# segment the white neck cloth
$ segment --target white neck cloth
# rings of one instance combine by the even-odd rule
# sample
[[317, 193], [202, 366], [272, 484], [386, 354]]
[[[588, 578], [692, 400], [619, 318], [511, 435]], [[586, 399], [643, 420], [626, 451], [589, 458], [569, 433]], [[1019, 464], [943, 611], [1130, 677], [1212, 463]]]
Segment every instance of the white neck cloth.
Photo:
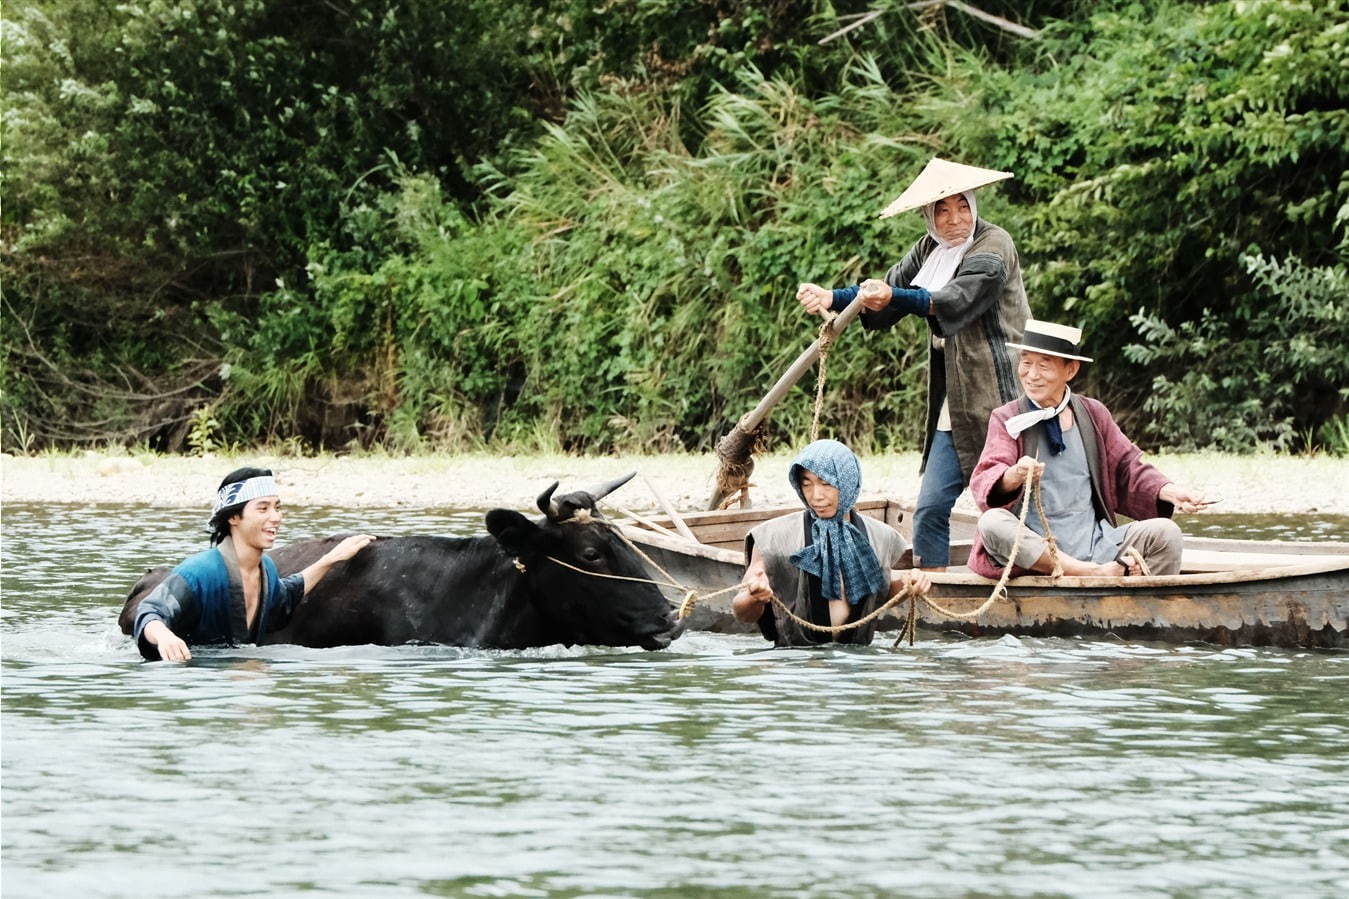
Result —
[[973, 243], [975, 226], [978, 220], [974, 191], [968, 190], [961, 193], [969, 205], [971, 216], [971, 230], [969, 236], [961, 242], [953, 244], [943, 239], [935, 231], [934, 220], [935, 202], [922, 207], [921, 211], [926, 223], [927, 233], [937, 243], [937, 247], [927, 257], [913, 281], [913, 285], [934, 291], [946, 285], [954, 276], [966, 252]]
[[1010, 436], [1016, 438], [1024, 431], [1042, 421], [1046, 421], [1054, 418], [1061, 414], [1068, 405], [1071, 394], [1071, 389], [1065, 385], [1063, 399], [1056, 407], [1038, 407], [1034, 400], [1028, 399], [1036, 408], [1031, 411], [1019, 414], [1008, 419], [1005, 423], [1005, 427]]

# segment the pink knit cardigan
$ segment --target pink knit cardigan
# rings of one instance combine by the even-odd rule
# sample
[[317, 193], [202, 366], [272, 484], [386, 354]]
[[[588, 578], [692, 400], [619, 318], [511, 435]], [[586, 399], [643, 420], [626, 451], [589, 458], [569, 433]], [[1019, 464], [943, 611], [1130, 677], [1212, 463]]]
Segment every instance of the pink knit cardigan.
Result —
[[[1110, 523], [1114, 525], [1117, 512], [1135, 520], [1172, 516], [1173, 505], [1159, 498], [1160, 489], [1171, 480], [1154, 467], [1141, 461], [1142, 451], [1125, 436], [1104, 404], [1090, 398], [1074, 394], [1071, 402], [1078, 420], [1083, 410], [1089, 415], [1094, 432], [1099, 470], [1092, 470], [1092, 480], [1097, 485]], [[1022, 411], [1020, 399], [998, 407], [992, 412], [982, 453], [970, 481], [970, 490], [981, 511], [1000, 506], [1019, 514], [1022, 491], [1006, 496], [998, 486], [1004, 472], [1024, 455], [1024, 436], [1012, 438], [1004, 427], [1007, 420]], [[988, 554], [977, 534], [968, 565], [976, 573], [989, 578], [1000, 577], [1002, 569]], [[1025, 568], [1013, 567], [1013, 576], [1029, 573]]]

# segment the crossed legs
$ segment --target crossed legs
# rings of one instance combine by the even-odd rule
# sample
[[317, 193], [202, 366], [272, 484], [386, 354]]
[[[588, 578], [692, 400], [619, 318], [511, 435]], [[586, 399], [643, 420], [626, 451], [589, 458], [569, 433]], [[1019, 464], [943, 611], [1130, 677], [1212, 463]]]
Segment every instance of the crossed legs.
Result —
[[[1047, 541], [1037, 533], [1020, 525], [1016, 516], [1005, 508], [989, 509], [979, 519], [978, 528], [983, 544], [991, 558], [1000, 565], [1005, 565], [1011, 553], [1018, 528], [1023, 531], [1014, 562], [1018, 567], [1046, 574], [1053, 571], [1053, 562], [1047, 550]], [[1153, 575], [1175, 574], [1180, 572], [1183, 535], [1174, 521], [1162, 517], [1132, 523], [1126, 528], [1121, 548], [1133, 547], [1141, 556]], [[1121, 576], [1142, 573], [1115, 560], [1101, 564], [1075, 559], [1060, 551], [1058, 558], [1064, 573], [1073, 576]]]

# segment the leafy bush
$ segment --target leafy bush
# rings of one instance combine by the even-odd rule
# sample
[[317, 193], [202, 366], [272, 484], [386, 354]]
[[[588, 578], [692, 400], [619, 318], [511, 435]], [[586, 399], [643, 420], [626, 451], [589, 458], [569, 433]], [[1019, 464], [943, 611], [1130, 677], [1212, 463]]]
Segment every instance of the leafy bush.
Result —
[[1172, 327], [1210, 328], [1259, 316], [1251, 279], [1240, 258], [1249, 246], [1263, 247], [1316, 266], [1345, 271], [1349, 156], [1349, 70], [1341, 63], [1349, 33], [1349, 11], [1337, 4], [1256, 1], [1249, 3], [1161, 3], [1096, 12], [1082, 24], [1058, 23], [1024, 53], [1023, 66], [990, 67], [976, 54], [956, 54], [942, 88], [920, 102], [926, 119], [943, 123], [943, 135], [966, 159], [1018, 173], [1007, 186], [1009, 225], [1030, 265], [1027, 278], [1036, 315], [1081, 323], [1101, 364], [1092, 373], [1098, 382], [1129, 382], [1137, 375], [1111, 361], [1132, 337], [1125, 322], [1136, 308]]
[[1313, 268], [1291, 258], [1280, 262], [1258, 255], [1241, 257], [1259, 292], [1256, 300], [1243, 305], [1244, 316], [1223, 316], [1205, 311], [1200, 319], [1174, 328], [1159, 318], [1140, 311], [1131, 318], [1147, 343], [1129, 345], [1124, 351], [1130, 360], [1149, 369], [1169, 372], [1155, 376], [1143, 410], [1149, 414], [1144, 432], [1158, 444], [1184, 450], [1208, 446], [1237, 452], [1261, 445], [1290, 450], [1297, 436], [1313, 431], [1349, 403], [1349, 357], [1342, 349], [1349, 341], [1349, 274], [1342, 268]]
[[[1349, 70], [1342, 65], [1349, 10], [1310, 2], [985, 3], [987, 10], [1044, 28], [1040, 40], [1024, 41], [954, 11], [894, 9], [823, 49], [813, 42], [868, 5], [783, 1], [767, 7], [730, 0], [439, 4], [424, 0], [354, 5], [207, 0], [111, 6], [86, 0], [53, 0], [6, 9], [3, 259], [5, 333], [0, 345], [0, 421], [7, 444], [35, 447], [111, 437], [176, 448], [205, 434], [192, 414], [209, 407], [213, 442], [302, 441], [315, 445], [551, 447], [593, 451], [710, 446], [815, 335], [791, 297], [800, 279], [835, 284], [882, 273], [921, 231], [916, 215], [878, 224], [873, 215], [934, 153], [1016, 172], [1016, 179], [980, 196], [980, 212], [1015, 236], [1035, 315], [1084, 325], [1095, 357], [1085, 388], [1148, 420], [1131, 430], [1151, 443], [1181, 446], [1334, 445], [1346, 405], [1343, 351], [1349, 230]], [[913, 447], [919, 437], [925, 354], [921, 323], [910, 321], [885, 334], [847, 333], [831, 356], [826, 430], [861, 446]], [[809, 425], [810, 385], [804, 385], [772, 417], [777, 437], [798, 440]]]

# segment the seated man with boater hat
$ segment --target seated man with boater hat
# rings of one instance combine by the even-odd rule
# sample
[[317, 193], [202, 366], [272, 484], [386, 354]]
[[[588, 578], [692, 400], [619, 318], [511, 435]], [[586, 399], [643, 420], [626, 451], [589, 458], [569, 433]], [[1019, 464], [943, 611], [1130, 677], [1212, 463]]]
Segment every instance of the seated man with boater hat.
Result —
[[[1141, 461], [1142, 451], [1123, 434], [1106, 407], [1096, 400], [1073, 393], [1068, 385], [1083, 363], [1093, 361], [1080, 353], [1081, 329], [1032, 320], [1027, 322], [1021, 343], [1007, 343], [1020, 351], [1018, 374], [1024, 395], [992, 411], [984, 447], [969, 486], [976, 502], [983, 511], [968, 567], [982, 576], [997, 578], [1007, 563], [1017, 537], [1019, 512], [1028, 473], [1039, 482], [1042, 502], [1057, 549], [1063, 574], [1078, 576], [1164, 575], [1180, 572], [1183, 534], [1170, 517], [1174, 511], [1195, 512], [1203, 505], [1202, 493], [1177, 485], [1154, 467]], [[1032, 503], [1015, 553], [1013, 575], [1053, 571], [1044, 525]], [[1135, 520], [1120, 527], [1116, 523], [1117, 513]]]

